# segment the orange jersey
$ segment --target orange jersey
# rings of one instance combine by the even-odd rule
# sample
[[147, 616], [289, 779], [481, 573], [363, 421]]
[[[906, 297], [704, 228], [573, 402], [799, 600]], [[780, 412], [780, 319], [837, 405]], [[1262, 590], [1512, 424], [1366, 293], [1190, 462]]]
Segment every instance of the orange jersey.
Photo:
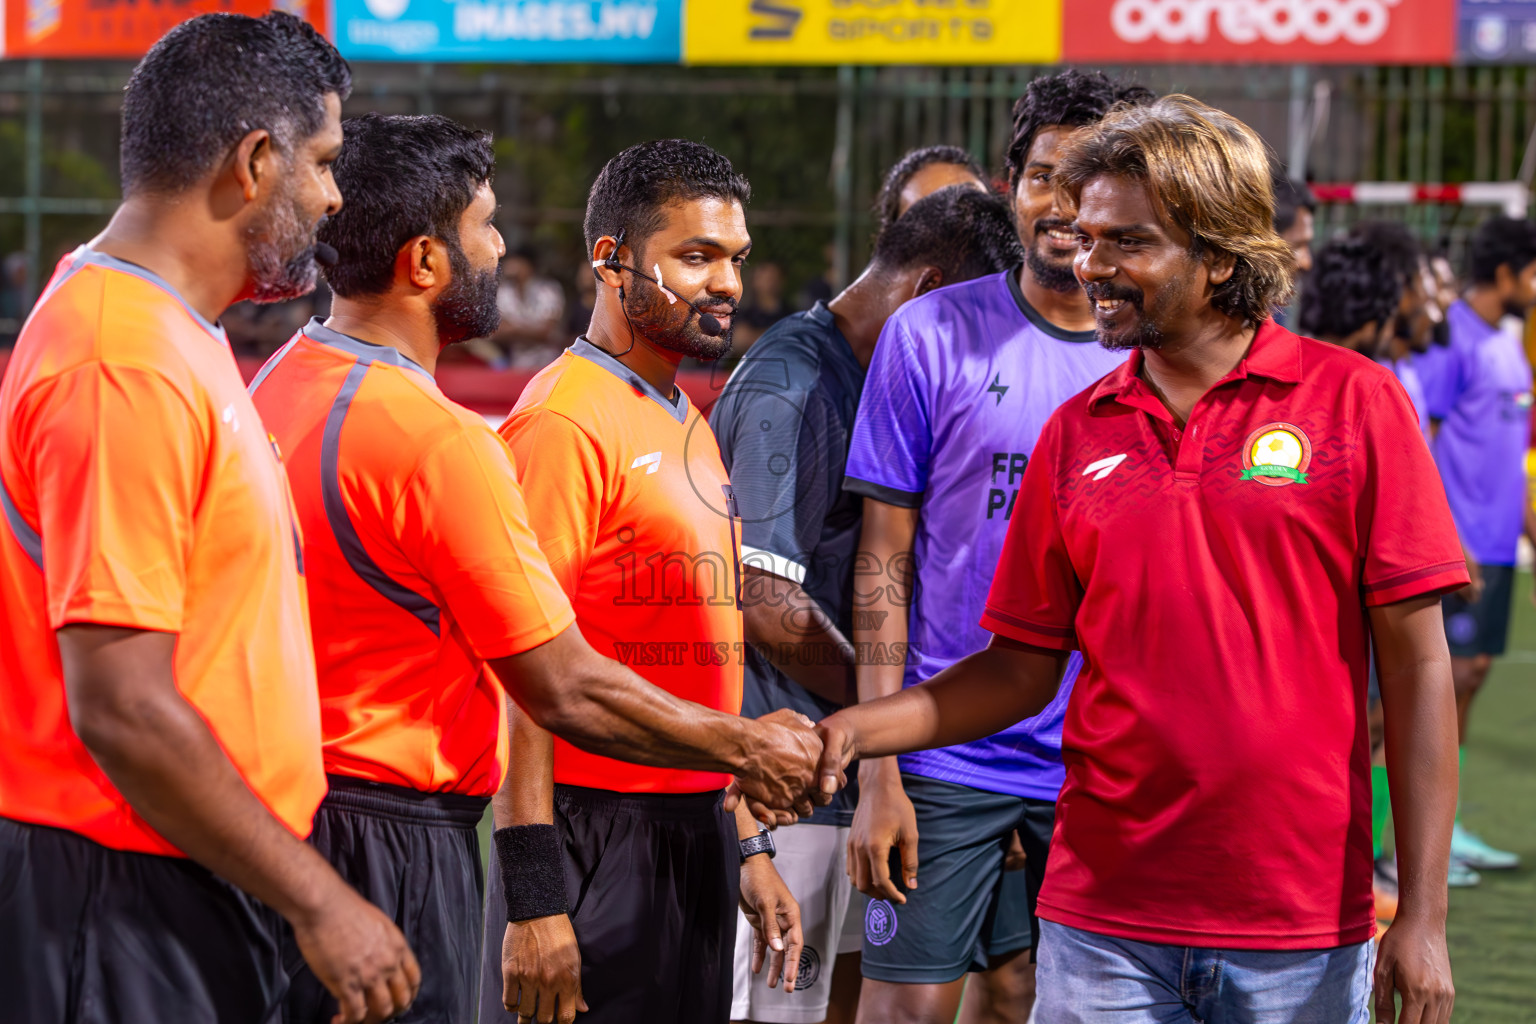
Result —
[[[714, 434], [680, 389], [675, 405], [608, 353], [581, 339], [531, 381], [500, 432], [510, 443], [534, 527], [555, 575], [571, 598], [583, 635], [596, 651], [623, 662], [654, 684], [682, 698], [736, 715], [741, 708], [743, 624], [737, 601], [739, 567], [734, 502]], [[586, 753], [555, 738], [555, 780], [563, 784], [629, 792], [700, 792], [724, 787], [729, 778], [722, 774], [638, 766]]]
[[520, 653], [552, 639], [575, 620], [568, 601], [551, 573], [531, 529], [506, 446], [481, 417], [445, 398], [428, 372], [394, 348], [373, 345], [335, 331], [314, 320], [278, 352], [251, 384], [255, 404], [284, 452], [303, 532], [327, 771], [424, 791], [489, 796], [500, 786], [508, 755], [504, 689], [484, 662]]
[[177, 634], [173, 668], [180, 694], [198, 711], [251, 791], [297, 836], [307, 836], [324, 788], [316, 688], [292, 504], [279, 459], [246, 392], [222, 329], [200, 318], [158, 275], [84, 247], [63, 260], [18, 341], [0, 393], [0, 638], [0, 816], [72, 831], [111, 848], [177, 856], [178, 852], [139, 817], [96, 765], [70, 726], [55, 630], [68, 624], [90, 623]]

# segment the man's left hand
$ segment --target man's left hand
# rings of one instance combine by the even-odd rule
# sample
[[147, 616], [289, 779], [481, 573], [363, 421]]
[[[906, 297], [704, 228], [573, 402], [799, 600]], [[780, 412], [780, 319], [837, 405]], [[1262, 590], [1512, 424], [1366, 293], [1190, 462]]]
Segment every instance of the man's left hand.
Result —
[[[1382, 1024], [1449, 1024], [1454, 998], [1454, 990], [1443, 923], [1439, 926], [1418, 924], [1400, 917], [1386, 930], [1379, 945], [1374, 979], [1376, 1018]], [[1401, 1014], [1396, 1013], [1394, 994], [1401, 997]]]
[[748, 858], [741, 868], [740, 907], [754, 931], [751, 969], [753, 974], [760, 973], [766, 960], [768, 964], [767, 982], [770, 988], [776, 987], [782, 976], [786, 992], [793, 992], [797, 981], [803, 942], [800, 908], [767, 855], [759, 854]]

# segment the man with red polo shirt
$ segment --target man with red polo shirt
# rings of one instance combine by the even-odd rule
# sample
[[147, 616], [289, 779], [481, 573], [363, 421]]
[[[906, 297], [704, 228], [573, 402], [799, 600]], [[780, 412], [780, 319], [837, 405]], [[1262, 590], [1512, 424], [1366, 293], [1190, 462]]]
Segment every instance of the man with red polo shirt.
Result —
[[[1181, 1020], [1367, 1022], [1374, 969], [1377, 1015], [1393, 1020], [1395, 991], [1407, 1022], [1448, 1022], [1453, 993], [1444, 934], [1447, 860], [1455, 797], [1455, 708], [1438, 598], [1468, 580], [1445, 498], [1407, 396], [1388, 370], [1351, 351], [1292, 335], [1269, 318], [1291, 287], [1293, 259], [1273, 228], [1264, 147], [1252, 131], [1228, 115], [1180, 95], [1114, 114], [1069, 141], [1054, 179], [1081, 240], [1075, 268], [1091, 299], [1101, 344], [1132, 351], [1129, 362], [1063, 405], [1047, 423], [1028, 466], [982, 623], [996, 635], [990, 647], [902, 694], [838, 712], [823, 723], [828, 743], [851, 759], [982, 737], [1047, 705], [1070, 650], [1085, 658], [1066, 719], [1063, 748], [1067, 774], [1040, 903], [1039, 1018], [1054, 1024], [1114, 1019], [1138, 1024]], [[1366, 686], [1371, 639], [1378, 656], [1403, 891], [1399, 914], [1374, 957]]]

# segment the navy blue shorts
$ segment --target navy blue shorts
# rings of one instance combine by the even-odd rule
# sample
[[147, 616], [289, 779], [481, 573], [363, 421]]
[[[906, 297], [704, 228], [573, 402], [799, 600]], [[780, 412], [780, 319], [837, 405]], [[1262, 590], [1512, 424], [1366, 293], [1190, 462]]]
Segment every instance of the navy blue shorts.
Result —
[[[488, 803], [487, 798], [448, 793], [429, 793], [331, 774], [330, 789], [316, 815], [310, 841], [348, 883], [397, 923], [422, 969], [419, 993], [406, 1013], [391, 1019], [398, 1024], [432, 1024], [473, 1020], [478, 998], [483, 872], [476, 828]], [[285, 929], [284, 962], [292, 980], [282, 1016], [285, 1024], [330, 1024], [338, 1004], [305, 963], [289, 929]]]
[[1479, 565], [1484, 585], [1478, 602], [1470, 603], [1454, 592], [1441, 599], [1449, 652], [1456, 657], [1474, 657], [1480, 655], [1502, 655], [1506, 650], [1513, 595], [1514, 567], [1501, 565]]
[[[996, 965], [996, 959], [1034, 947], [1038, 933], [1034, 912], [1054, 824], [1054, 803], [989, 792], [903, 772], [901, 780], [917, 814], [919, 888], [908, 893], [904, 906], [873, 898], [866, 911], [862, 963], [863, 977], [903, 984], [943, 984]], [[1028, 859], [1024, 871], [1004, 872], [1004, 858], [1016, 828]], [[900, 878], [898, 853], [893, 849], [892, 878]]]
[[[729, 1021], [741, 866], [734, 814], [722, 810], [722, 791], [693, 794], [625, 793], [556, 784], [554, 802], [555, 820], [564, 848], [565, 881], [573, 929], [580, 949], [582, 993], [591, 1010], [576, 1017], [579, 1024], [719, 1024]], [[486, 907], [479, 1024], [516, 1024], [517, 1016], [504, 1010], [501, 953], [507, 918], [500, 871], [491, 871]]]
[[279, 951], [284, 925], [277, 913], [189, 859], [109, 849], [73, 832], [0, 818], [0, 1024], [145, 1024], [149, 1022], [195, 1022], [199, 1024], [276, 1024], [287, 980]]

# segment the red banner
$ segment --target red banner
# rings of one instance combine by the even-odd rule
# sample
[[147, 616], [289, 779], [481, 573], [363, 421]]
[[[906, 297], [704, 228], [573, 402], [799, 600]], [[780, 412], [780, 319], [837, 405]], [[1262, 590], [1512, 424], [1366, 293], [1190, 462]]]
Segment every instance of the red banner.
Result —
[[325, 0], [184, 0], [4, 0], [4, 58], [139, 58], [169, 29], [185, 20], [204, 13], [221, 12], [261, 16], [275, 7], [305, 18], [325, 32]]
[[1455, 0], [1064, 0], [1064, 60], [1070, 62], [1172, 62], [1449, 64], [1455, 51]]

